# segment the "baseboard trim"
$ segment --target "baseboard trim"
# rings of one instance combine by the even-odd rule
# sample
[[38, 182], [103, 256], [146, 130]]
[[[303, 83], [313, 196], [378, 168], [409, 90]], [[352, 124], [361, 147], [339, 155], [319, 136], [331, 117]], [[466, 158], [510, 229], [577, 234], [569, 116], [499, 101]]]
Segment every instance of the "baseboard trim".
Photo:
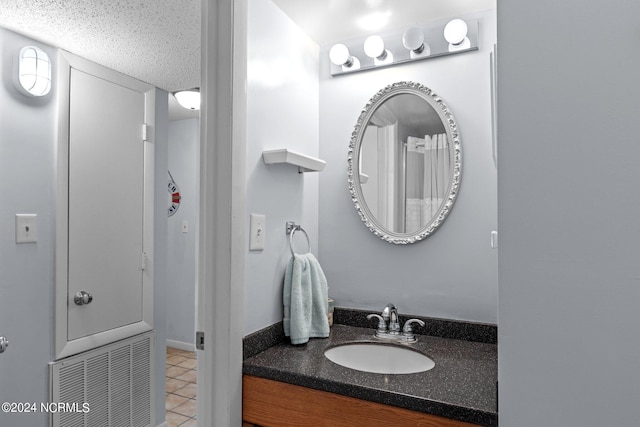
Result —
[[169, 427], [167, 423], [168, 422], [164, 422], [161, 424], [157, 425], [157, 427]]
[[183, 342], [180, 341], [167, 339], [166, 342], [166, 346], [182, 350], [195, 352], [196, 351], [195, 344]]

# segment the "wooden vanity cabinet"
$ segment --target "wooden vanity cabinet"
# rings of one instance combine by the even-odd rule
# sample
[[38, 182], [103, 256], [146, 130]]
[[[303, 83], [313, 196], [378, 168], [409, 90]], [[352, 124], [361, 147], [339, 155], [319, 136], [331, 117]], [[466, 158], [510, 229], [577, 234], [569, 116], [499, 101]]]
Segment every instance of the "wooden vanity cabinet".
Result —
[[410, 426], [433, 427], [478, 427], [477, 425], [363, 400], [253, 376], [243, 375], [243, 427], [259, 426], [263, 427], [312, 426], [375, 426], [379, 425], [403, 427]]

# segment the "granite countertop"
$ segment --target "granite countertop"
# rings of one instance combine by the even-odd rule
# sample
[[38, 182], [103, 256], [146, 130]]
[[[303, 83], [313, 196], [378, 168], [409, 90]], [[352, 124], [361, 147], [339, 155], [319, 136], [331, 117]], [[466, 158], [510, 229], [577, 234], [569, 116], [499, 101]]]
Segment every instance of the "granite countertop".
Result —
[[419, 342], [412, 344], [403, 344], [425, 354], [435, 361], [435, 367], [429, 371], [412, 374], [386, 375], [357, 371], [332, 363], [323, 354], [327, 348], [350, 342], [382, 342], [373, 337], [374, 329], [340, 325], [335, 324], [328, 339], [312, 339], [305, 345], [295, 346], [288, 343], [280, 343], [244, 361], [242, 373], [348, 396], [491, 427], [498, 426], [497, 401], [497, 346], [492, 344], [422, 335], [416, 335]]

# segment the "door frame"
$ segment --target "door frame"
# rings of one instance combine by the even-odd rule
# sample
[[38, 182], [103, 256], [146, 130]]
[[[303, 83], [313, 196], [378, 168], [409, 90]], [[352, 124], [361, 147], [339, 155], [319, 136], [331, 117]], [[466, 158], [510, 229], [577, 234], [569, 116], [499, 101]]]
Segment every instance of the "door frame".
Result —
[[[55, 361], [63, 358], [153, 329], [153, 266], [154, 182], [154, 160], [155, 90], [153, 86], [59, 49], [57, 74], [58, 94], [57, 121], [58, 125], [55, 172], [55, 217], [54, 272], [55, 282], [54, 311]], [[69, 341], [67, 337], [67, 310], [72, 298], [68, 293], [68, 228], [69, 208], [68, 204], [69, 172], [69, 125], [70, 79], [71, 68], [77, 69], [95, 76], [132, 89], [144, 94], [145, 102], [144, 120], [148, 129], [144, 143], [144, 207], [143, 250], [146, 254], [146, 265], [143, 276], [143, 313], [141, 321], [90, 336]], [[141, 128], [141, 140], [144, 135]]]
[[247, 0], [202, 0], [202, 83], [199, 226], [198, 259], [198, 330], [205, 333], [204, 350], [198, 351], [198, 424], [204, 426], [241, 426], [242, 419], [242, 348], [244, 313], [245, 206], [246, 194], [246, 136]]

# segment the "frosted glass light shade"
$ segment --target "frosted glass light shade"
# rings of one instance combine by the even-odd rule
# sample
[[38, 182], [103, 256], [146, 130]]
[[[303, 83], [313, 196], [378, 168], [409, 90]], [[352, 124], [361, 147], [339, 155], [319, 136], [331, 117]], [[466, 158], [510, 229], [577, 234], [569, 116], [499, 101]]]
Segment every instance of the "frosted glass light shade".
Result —
[[444, 38], [451, 44], [455, 46], [459, 45], [464, 42], [467, 35], [468, 29], [466, 22], [461, 19], [453, 19], [447, 23], [444, 29]]
[[350, 55], [349, 50], [346, 45], [342, 44], [335, 44], [330, 50], [329, 54], [331, 62], [335, 64], [340, 66], [345, 65], [349, 66], [353, 61]]
[[355, 57], [351, 55], [349, 50], [347, 46], [339, 43], [332, 46], [329, 52], [329, 57], [331, 62], [337, 66], [341, 66], [343, 71], [351, 71], [356, 70], [360, 68], [360, 61]]
[[410, 58], [416, 58], [422, 56], [429, 56], [431, 52], [429, 44], [425, 42], [425, 38], [423, 30], [419, 28], [415, 27], [411, 27], [404, 32], [402, 38], [402, 42], [404, 47], [410, 51]]
[[20, 50], [18, 58], [18, 65], [16, 86], [24, 94], [30, 96], [38, 97], [47, 95], [50, 91], [51, 87], [51, 63], [47, 54], [41, 49], [35, 46], [25, 46]]
[[393, 63], [393, 54], [385, 48], [384, 40], [380, 36], [372, 35], [365, 40], [364, 45], [364, 50], [366, 55], [374, 59], [374, 63], [376, 66], [383, 65], [387, 65]]
[[193, 89], [176, 92], [175, 91], [174, 96], [180, 105], [184, 108], [192, 110], [199, 110], [201, 101], [200, 95], [200, 91], [197, 87]]
[[365, 40], [364, 45], [364, 50], [367, 56], [373, 58], [384, 59], [385, 53], [386, 53], [383, 39], [379, 36], [375, 35], [372, 35]]
[[413, 52], [417, 53], [421, 53], [424, 49], [424, 32], [420, 29], [416, 27], [413, 27], [406, 30], [403, 34], [402, 41], [405, 48]]

